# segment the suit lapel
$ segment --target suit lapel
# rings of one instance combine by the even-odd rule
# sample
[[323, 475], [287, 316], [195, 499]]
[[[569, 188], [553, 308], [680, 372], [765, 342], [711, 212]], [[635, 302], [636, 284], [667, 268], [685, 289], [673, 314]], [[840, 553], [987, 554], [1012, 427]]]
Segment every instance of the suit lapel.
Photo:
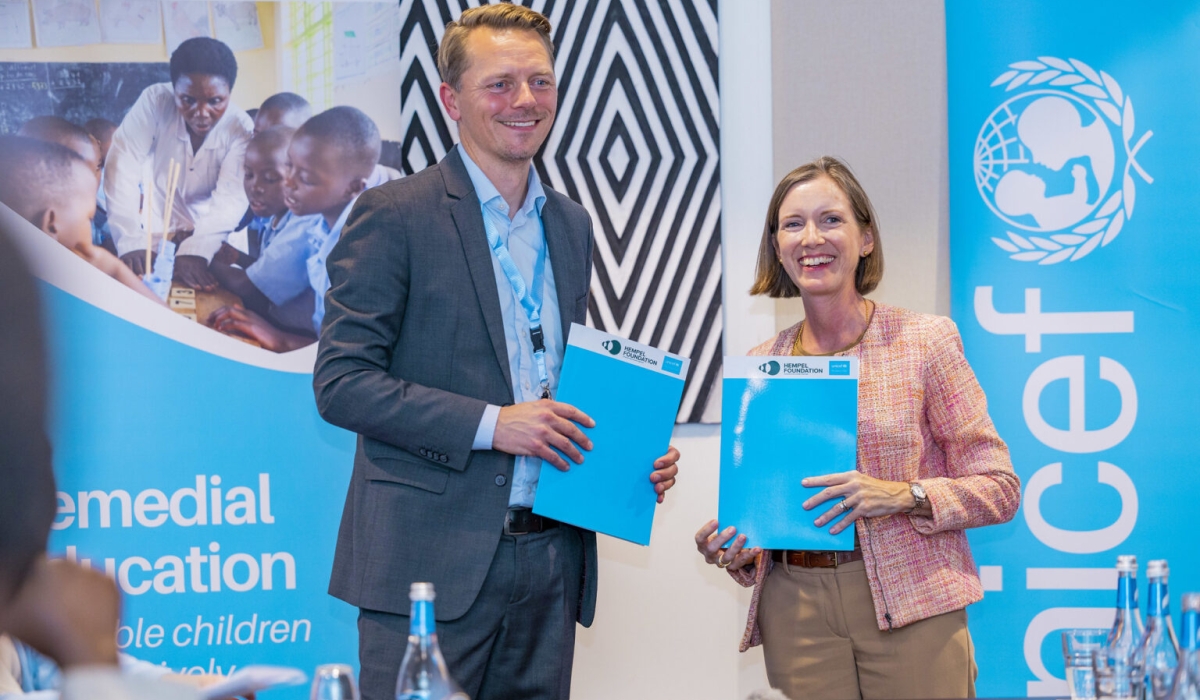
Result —
[[558, 202], [548, 193], [542, 211], [543, 227], [549, 255], [553, 267], [556, 290], [562, 328], [563, 345], [565, 346], [568, 338], [571, 324], [574, 320], [576, 298], [584, 292], [575, 290], [584, 271], [580, 267], [580, 256], [573, 246], [566, 218]]
[[514, 395], [502, 315], [490, 249], [488, 245], [479, 202], [458, 150], [454, 148], [440, 164], [448, 195], [456, 201], [450, 207], [463, 249], [472, 281], [499, 367], [507, 382], [510, 402]]

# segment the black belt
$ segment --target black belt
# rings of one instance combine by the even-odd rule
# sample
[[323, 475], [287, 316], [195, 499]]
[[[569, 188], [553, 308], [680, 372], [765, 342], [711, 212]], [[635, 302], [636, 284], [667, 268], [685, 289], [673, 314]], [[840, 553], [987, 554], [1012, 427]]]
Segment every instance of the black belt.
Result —
[[518, 535], [539, 533], [559, 526], [561, 522], [534, 514], [530, 508], [512, 508], [507, 511], [503, 528], [503, 535]]

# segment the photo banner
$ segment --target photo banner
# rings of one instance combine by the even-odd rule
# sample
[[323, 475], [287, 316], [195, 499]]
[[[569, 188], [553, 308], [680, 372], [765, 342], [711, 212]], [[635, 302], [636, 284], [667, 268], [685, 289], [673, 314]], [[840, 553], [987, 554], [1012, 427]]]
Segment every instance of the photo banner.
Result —
[[1193, 529], [1181, 523], [1190, 512], [1199, 460], [1192, 438], [1200, 432], [1196, 403], [1200, 370], [1184, 349], [1197, 347], [1200, 249], [1191, 212], [1200, 192], [1200, 63], [1200, 2], [1170, 2], [1146, 13], [1130, 2], [946, 2], [951, 234], [951, 305], [969, 359], [988, 397], [990, 413], [1009, 448], [1024, 491], [1020, 513], [1011, 523], [969, 533], [986, 598], [969, 609], [982, 697], [1065, 695], [1060, 633], [1064, 628], [1112, 626], [1118, 554], [1137, 554], [1144, 602], [1146, 561], [1167, 558], [1176, 608], [1182, 592], [1200, 590], [1200, 568]]
[[[292, 665], [309, 673], [321, 662], [357, 662], [356, 610], [326, 594], [335, 540], [353, 455], [354, 436], [322, 421], [313, 402], [310, 371], [315, 345], [283, 356], [262, 351], [148, 304], [3, 207], [0, 222], [13, 235], [40, 279], [52, 373], [50, 434], [57, 478], [58, 511], [50, 537], [50, 553], [107, 572], [122, 591], [123, 609], [116, 640], [122, 653], [187, 674], [227, 674], [250, 664]], [[273, 691], [273, 697], [307, 698], [306, 688]]]
[[[352, 203], [314, 205], [266, 190], [323, 148], [319, 136], [273, 134], [335, 107], [354, 107], [373, 122], [383, 143], [366, 187], [414, 173], [439, 160], [455, 144], [457, 129], [439, 106], [433, 54], [447, 21], [478, 2], [121, 2], [73, 0], [29, 5], [30, 25], [0, 37], [0, 136], [27, 136], [20, 167], [4, 160], [11, 173], [55, 172], [56, 187], [2, 187], [0, 214], [43, 284], [53, 383], [51, 418], [60, 507], [50, 541], [51, 556], [70, 558], [109, 573], [123, 593], [120, 651], [178, 672], [226, 674], [251, 664], [293, 665], [310, 674], [319, 663], [357, 663], [356, 610], [326, 594], [356, 438], [322, 421], [310, 386], [327, 280], [324, 263]], [[597, 243], [589, 316], [595, 325], [691, 358], [679, 422], [717, 420], [721, 358], [721, 277], [716, 4], [699, 0], [665, 4], [639, 0], [523, 0], [553, 21], [560, 103], [556, 124], [536, 165], [543, 181], [590, 209]], [[167, 62], [183, 41], [203, 35], [227, 44], [238, 64], [224, 115], [209, 122], [187, 114]], [[51, 206], [80, 223], [95, 203], [98, 215], [87, 233], [51, 231], [39, 214]], [[74, 8], [74, 29], [56, 25], [60, 8]], [[85, 162], [66, 165], [53, 148], [73, 150]], [[270, 691], [271, 697], [300, 699], [306, 688]], [[355, 190], [345, 181], [330, 188], [335, 195]], [[222, 65], [196, 74], [224, 78]], [[210, 289], [198, 276], [206, 270], [218, 284]]]

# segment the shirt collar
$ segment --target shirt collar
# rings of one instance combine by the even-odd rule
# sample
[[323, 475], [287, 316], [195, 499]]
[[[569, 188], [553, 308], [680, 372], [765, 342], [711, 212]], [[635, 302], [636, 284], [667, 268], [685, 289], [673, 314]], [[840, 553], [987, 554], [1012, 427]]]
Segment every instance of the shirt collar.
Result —
[[352, 208], [355, 203], [357, 198], [350, 200], [345, 207], [337, 220], [334, 224], [332, 228], [328, 227], [323, 216], [319, 217], [320, 226], [323, 232], [327, 234], [334, 232], [340, 232], [344, 225]]
[[[503, 199], [498, 190], [486, 175], [471, 158], [460, 143], [458, 149], [476, 193], [482, 205], [498, 208], [503, 203]], [[529, 217], [531, 210], [536, 210], [536, 214], [540, 217], [546, 198], [545, 191], [535, 168], [530, 164], [527, 192], [525, 200], [520, 210]]]

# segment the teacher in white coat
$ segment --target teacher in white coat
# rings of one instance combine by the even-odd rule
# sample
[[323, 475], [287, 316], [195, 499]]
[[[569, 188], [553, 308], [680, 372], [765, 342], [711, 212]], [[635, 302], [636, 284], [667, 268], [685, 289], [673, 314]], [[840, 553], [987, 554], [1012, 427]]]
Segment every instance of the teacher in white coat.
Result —
[[[216, 281], [208, 271], [208, 264], [229, 232], [236, 228], [248, 205], [243, 186], [243, 157], [254, 126], [248, 115], [229, 101], [237, 74], [237, 63], [231, 50], [220, 41], [200, 36], [183, 42], [170, 56], [170, 83], [153, 84], [145, 89], [115, 132], [106, 162], [105, 193], [108, 203], [109, 223], [119, 257], [139, 276], [145, 272], [148, 221], [155, 253], [161, 238], [170, 163], [173, 159], [181, 168], [168, 230], [179, 244], [175, 265], [175, 280], [187, 286], [208, 291], [216, 288]], [[144, 211], [143, 192], [150, 194], [150, 217]]]

